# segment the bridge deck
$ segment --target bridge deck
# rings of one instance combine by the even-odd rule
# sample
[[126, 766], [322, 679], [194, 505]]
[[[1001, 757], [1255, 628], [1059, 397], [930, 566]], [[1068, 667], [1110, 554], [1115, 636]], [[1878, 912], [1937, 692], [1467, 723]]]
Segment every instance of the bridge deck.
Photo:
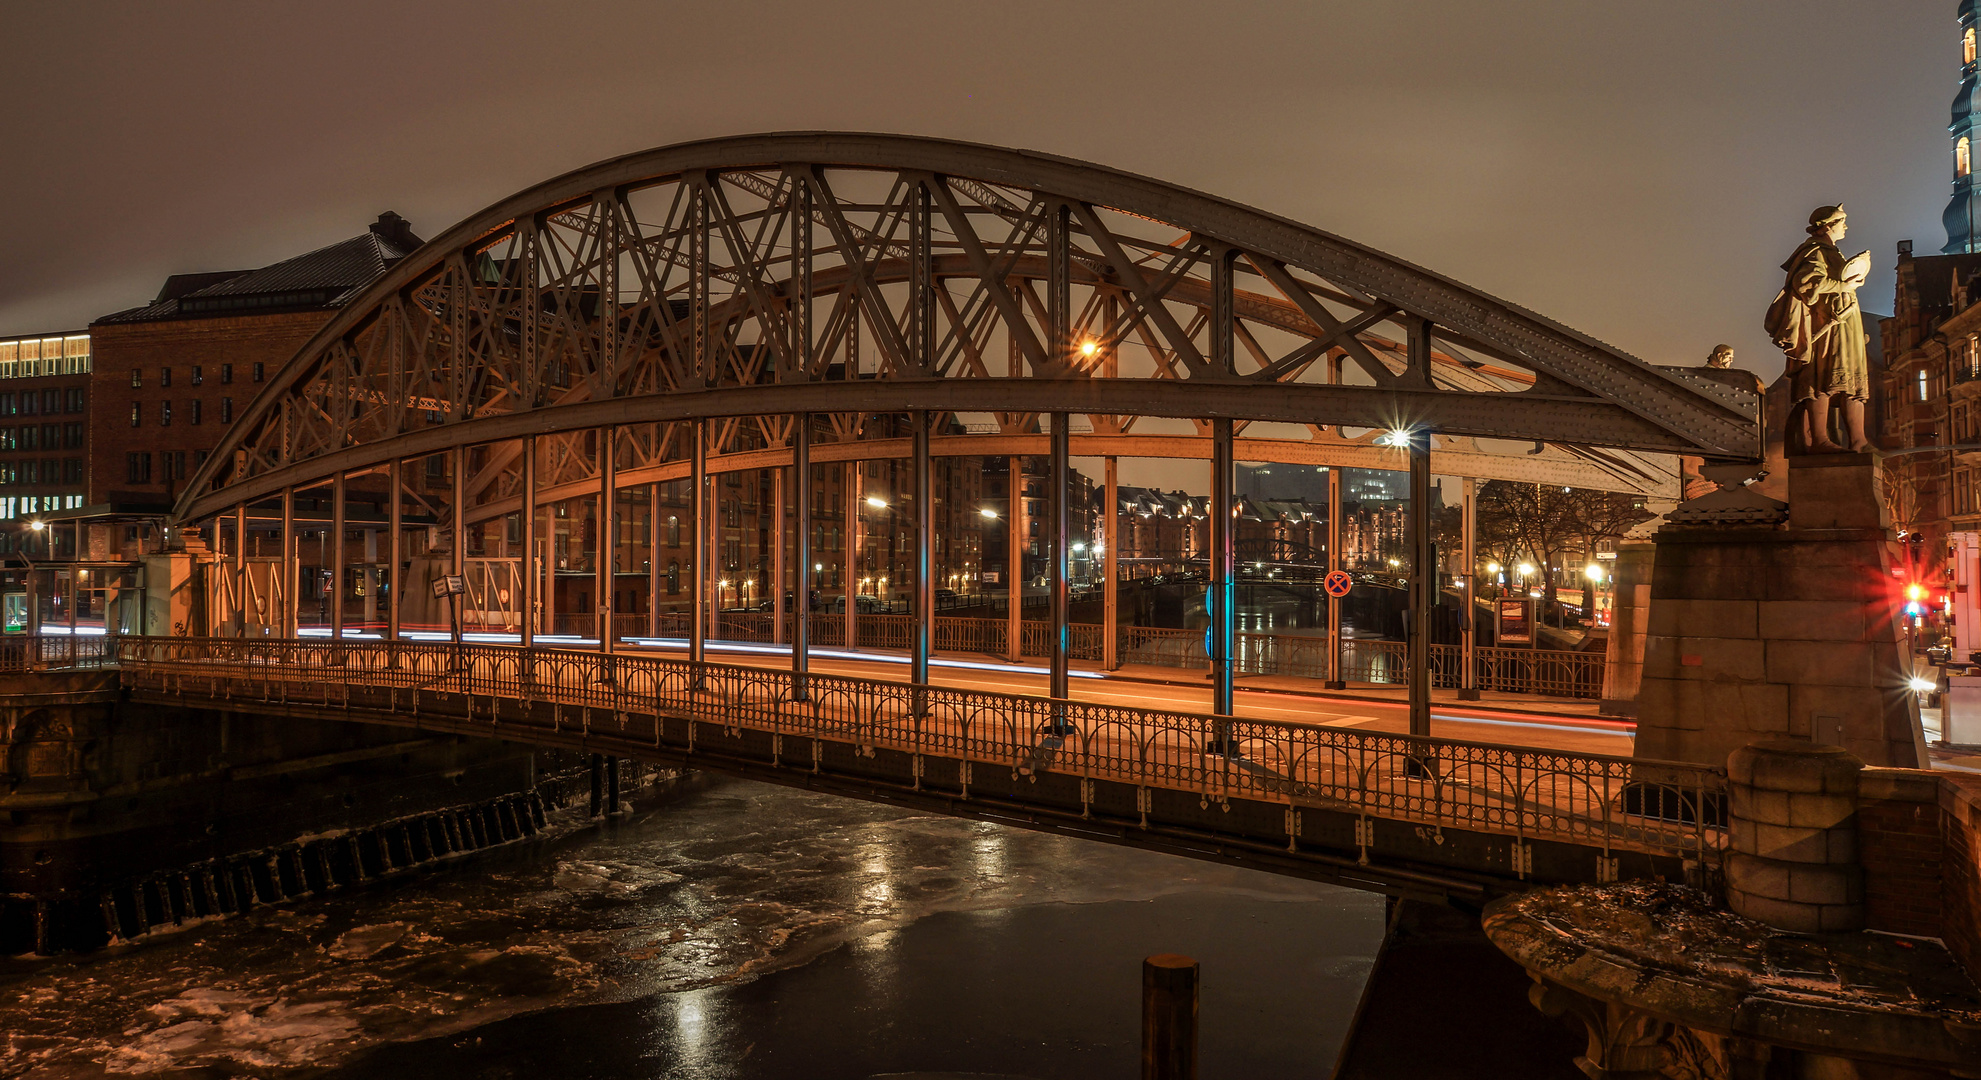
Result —
[[1709, 872], [1726, 840], [1717, 818], [1726, 780], [1720, 770], [1550, 748], [1398, 735], [1360, 727], [1148, 709], [1148, 688], [1099, 679], [1092, 693], [1137, 695], [1137, 705], [1013, 694], [1004, 672], [957, 677], [998, 682], [998, 691], [950, 685], [921, 686], [815, 671], [799, 699], [788, 671], [637, 655], [479, 645], [123, 637], [108, 644], [109, 656], [135, 699], [300, 717], [323, 716], [562, 745], [674, 762], [987, 818], [1385, 889], [1481, 894], [1527, 881], [1612, 880], [1620, 876], [1690, 877]]

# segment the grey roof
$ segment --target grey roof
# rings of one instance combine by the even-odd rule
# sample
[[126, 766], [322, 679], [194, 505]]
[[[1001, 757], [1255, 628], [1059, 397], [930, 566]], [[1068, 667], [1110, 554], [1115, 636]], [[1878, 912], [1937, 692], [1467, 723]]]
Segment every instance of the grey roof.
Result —
[[154, 303], [101, 317], [98, 325], [329, 309], [341, 307], [397, 260], [412, 252], [420, 242], [396, 215], [387, 213], [364, 234], [255, 270], [215, 274], [177, 275], [169, 279]]

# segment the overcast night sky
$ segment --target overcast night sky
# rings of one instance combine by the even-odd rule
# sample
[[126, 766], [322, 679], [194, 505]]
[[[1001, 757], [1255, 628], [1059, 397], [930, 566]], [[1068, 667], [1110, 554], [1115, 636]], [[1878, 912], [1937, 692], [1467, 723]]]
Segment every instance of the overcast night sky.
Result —
[[1758, 326], [1811, 207], [1841, 200], [1853, 216], [1847, 249], [1870, 248], [1878, 269], [1862, 295], [1868, 310], [1889, 311], [1895, 240], [1937, 252], [1952, 163], [1945, 125], [1959, 70], [1954, 0], [1662, 0], [1630, 4], [1566, 0], [1250, 3], [447, 3], [6, 3], [0, 81], [0, 200], [9, 217], [0, 276], [0, 334], [68, 329], [150, 298], [168, 273], [254, 267], [357, 234], [382, 209], [398, 210], [429, 236], [501, 196], [599, 158], [702, 137], [769, 130], [850, 129], [924, 134], [1044, 150], [1153, 175], [1292, 217], [1390, 252], [1536, 310], [1655, 362], [1695, 364], [1721, 339], [1766, 378], [1781, 366]]

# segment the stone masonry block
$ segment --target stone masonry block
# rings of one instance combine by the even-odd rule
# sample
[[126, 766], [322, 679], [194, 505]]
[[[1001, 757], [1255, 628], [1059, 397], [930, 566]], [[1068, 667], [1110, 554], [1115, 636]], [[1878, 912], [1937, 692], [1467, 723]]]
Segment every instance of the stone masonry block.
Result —
[[1751, 639], [1757, 635], [1759, 602], [1752, 600], [1684, 599], [1653, 605], [1647, 630], [1648, 634], [1705, 638], [1732, 638]]
[[1827, 829], [1854, 825], [1857, 801], [1848, 795], [1780, 792], [1754, 788], [1748, 784], [1729, 784], [1729, 809], [1734, 816], [1753, 822], [1798, 828]]
[[1823, 924], [1822, 913], [1818, 905], [1802, 904], [1750, 894], [1729, 886], [1727, 890], [1727, 905], [1737, 914], [1775, 928], [1795, 933], [1821, 933]]
[[[1724, 682], [1762, 682], [1766, 673], [1767, 644], [1759, 640], [1692, 636], [1688, 637], [1647, 637], [1645, 663], [1647, 672], [1654, 670], [1663, 676], [1695, 681]], [[1686, 663], [1687, 657], [1693, 658], [1697, 663]]]
[[[1639, 692], [1639, 742], [1648, 731], [1663, 727], [1690, 732], [1726, 730], [1736, 734], [1731, 745], [1736, 746], [1752, 741], [1754, 733], [1778, 730], [1772, 725], [1786, 721], [1789, 688], [1762, 683], [1711, 682], [1647, 676]], [[1724, 762], [1724, 751], [1710, 758], [1681, 755], [1683, 760]]]
[[1857, 857], [1856, 828], [1810, 829], [1773, 825], [1732, 818], [1728, 823], [1736, 851], [1786, 862], [1824, 865], [1855, 862]]
[[1862, 643], [1842, 643], [1822, 641], [1771, 640], [1766, 643], [1765, 676], [1768, 682], [1795, 685], [1869, 686], [1873, 684], [1872, 650]]
[[1661, 563], [1652, 580], [1653, 616], [1661, 602], [1686, 601], [1758, 600], [1769, 596], [1770, 577], [1777, 571], [1764, 567], [1740, 565], [1697, 565], [1669, 574]]
[[1789, 873], [1790, 895], [1785, 898], [1795, 902], [1825, 905], [1861, 905], [1863, 901], [1862, 871], [1856, 866], [1804, 866], [1792, 868]]
[[1861, 528], [1887, 528], [1890, 524], [1884, 501], [1880, 496], [1881, 478], [1879, 465], [1867, 455], [1851, 455], [1848, 464], [1840, 455], [1837, 462], [1814, 465], [1791, 459], [1788, 480], [1788, 495], [1790, 526], [1797, 529]]
[[1741, 748], [1729, 757], [1727, 764], [1729, 778], [1732, 782], [1774, 791], [1845, 794], [1856, 795], [1863, 762], [1839, 748], [1818, 746], [1791, 739], [1759, 742]]
[[1772, 640], [1819, 640], [1839, 642], [1857, 642], [1866, 638], [1870, 625], [1867, 608], [1855, 600], [1808, 601], [1804, 600], [1776, 600], [1758, 604], [1758, 636]]

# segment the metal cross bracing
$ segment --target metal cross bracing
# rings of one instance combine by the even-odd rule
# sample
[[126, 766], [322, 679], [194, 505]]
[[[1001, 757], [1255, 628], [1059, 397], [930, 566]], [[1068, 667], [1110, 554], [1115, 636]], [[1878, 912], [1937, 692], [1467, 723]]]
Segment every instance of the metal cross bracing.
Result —
[[[1724, 827], [1714, 820], [1724, 796], [1724, 772], [1703, 766], [1383, 734], [1352, 729], [1212, 717], [815, 674], [801, 696], [775, 671], [649, 657], [442, 643], [258, 641], [124, 637], [83, 656], [55, 655], [55, 665], [114, 666], [133, 699], [302, 717], [326, 716], [625, 754], [1213, 858], [1388, 891], [1477, 898], [1532, 882], [1597, 881], [1652, 875], [1709, 878], [1725, 846]], [[1211, 737], [1229, 741], [1232, 753], [1206, 757], [1200, 749]]]
[[[861, 470], [874, 461], [908, 461], [919, 494], [946, 460], [1051, 455], [1055, 478], [1044, 544], [1051, 557], [1055, 685], [1067, 655], [1065, 464], [1069, 456], [1194, 458], [1228, 469], [1235, 460], [1411, 470], [1417, 507], [1416, 567], [1429, 565], [1425, 493], [1431, 473], [1676, 496], [1676, 455], [1759, 456], [1758, 396], [1711, 373], [1652, 366], [1517, 307], [1339, 237], [1176, 186], [1064, 158], [931, 139], [818, 133], [752, 136], [669, 147], [598, 164], [519, 194], [456, 226], [388, 270], [277, 373], [188, 486], [176, 516], [223, 539], [231, 519], [234, 573], [246, 582], [249, 523], [279, 521], [283, 559], [294, 565], [308, 545], [340, 596], [328, 630], [341, 636], [353, 587], [364, 625], [459, 632], [478, 611], [518, 611], [522, 644], [560, 627], [539, 615], [560, 574], [591, 573], [598, 642], [613, 651], [619, 568], [610, 550], [570, 567], [542, 553], [580, 519], [661, 527], [662, 491], [688, 487], [691, 657], [720, 622], [720, 561], [709, 493], [714, 477], [792, 468], [802, 439], [806, 466], [841, 466], [852, 532]], [[806, 573], [811, 529], [777, 530], [775, 604]], [[1227, 692], [1236, 657], [1228, 618], [1211, 647], [1213, 675]], [[259, 630], [293, 636], [310, 581], [278, 599], [287, 614]], [[489, 543], [526, 552], [527, 573], [474, 565]], [[916, 612], [929, 612], [928, 521], [919, 522]], [[1428, 731], [1429, 649], [1413, 649], [1412, 684]], [[458, 578], [459, 597], [414, 604], [426, 584]], [[1229, 586], [1233, 544], [1222, 543], [1210, 576]], [[1416, 640], [1426, 640], [1430, 603], [1415, 603]], [[919, 673], [929, 645], [926, 620], [914, 651]], [[657, 557], [646, 573], [655, 598], [662, 574]]]

